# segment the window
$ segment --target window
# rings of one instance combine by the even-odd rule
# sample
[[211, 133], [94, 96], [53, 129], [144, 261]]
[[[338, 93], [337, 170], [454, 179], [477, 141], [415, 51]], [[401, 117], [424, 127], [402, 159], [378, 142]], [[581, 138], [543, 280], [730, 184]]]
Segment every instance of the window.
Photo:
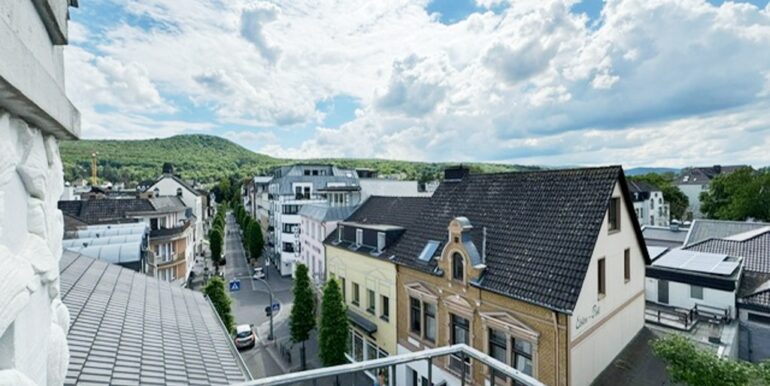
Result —
[[382, 320], [389, 321], [389, 298], [386, 296], [382, 295], [381, 298], [381, 304], [380, 317]]
[[464, 264], [462, 255], [458, 253], [454, 253], [452, 257], [452, 279], [460, 281], [464, 281]]
[[598, 270], [597, 274], [598, 282], [598, 293], [601, 298], [606, 294], [605, 271], [605, 259], [603, 258], [598, 260]]
[[356, 245], [362, 245], [363, 237], [363, 230], [361, 229], [356, 229]]
[[609, 227], [609, 231], [616, 231], [620, 229], [620, 198], [615, 197], [610, 200], [609, 212], [608, 215]]
[[527, 375], [533, 375], [532, 346], [530, 342], [520, 339], [512, 338], [512, 346], [513, 350], [512, 355], [512, 361], [511, 366]]
[[353, 346], [353, 357], [355, 361], [359, 362], [364, 360], [363, 345], [363, 337], [356, 333], [354, 333]]
[[177, 196], [181, 197], [183, 194], [182, 188], [177, 188], [176, 193]]
[[421, 309], [421, 303], [417, 298], [410, 297], [410, 331], [416, 334], [421, 335], [421, 323], [420, 319]]
[[624, 252], [624, 276], [625, 282], [626, 282], [630, 281], [631, 277], [630, 258], [630, 249], [625, 249]]
[[345, 278], [340, 276], [339, 279], [340, 281], [341, 291], [343, 303], [346, 302], [346, 283]]
[[425, 332], [424, 337], [427, 340], [435, 343], [436, 339], [436, 305], [431, 303], [423, 303]]
[[370, 360], [377, 359], [378, 355], [378, 349], [376, 345], [375, 345], [371, 342], [367, 341], [367, 345], [366, 343], [367, 349], [366, 356], [366, 360]]
[[[488, 345], [489, 347], [489, 355], [494, 358], [503, 363], [507, 363], [507, 339], [506, 335], [493, 329], [489, 329]], [[490, 368], [496, 381], [499, 380], [505, 382], [507, 378], [502, 374]]]
[[[469, 344], [469, 338], [470, 322], [465, 318], [450, 313], [451, 317], [451, 329], [450, 344]], [[468, 377], [470, 374], [470, 359], [467, 355], [463, 358], [453, 354], [450, 357], [450, 369], [460, 372], [464, 372]]]
[[293, 234], [295, 231], [299, 226], [298, 224], [293, 224], [284, 223], [282, 226], [283, 233], [286, 233]]
[[377, 250], [378, 252], [382, 252], [384, 250], [386, 242], [386, 234], [383, 232], [378, 232], [377, 235]]
[[699, 286], [691, 285], [690, 288], [690, 294], [691, 298], [695, 299], [699, 299], [702, 300], [703, 298], [703, 287]]
[[368, 297], [367, 302], [367, 312], [374, 315], [375, 313], [375, 299], [376, 299], [374, 290], [368, 289], [367, 292]]
[[283, 214], [292, 215], [292, 214], [296, 214], [299, 212], [300, 206], [298, 205], [283, 205]]
[[357, 283], [353, 282], [352, 285], [353, 295], [353, 299], [352, 304], [356, 305], [357, 307], [360, 303], [358, 302], [360, 301], [359, 286]]
[[288, 253], [294, 253], [295, 251], [295, 247], [293, 243], [285, 242], [284, 241], [282, 251]]
[[654, 225], [655, 224], [654, 215], [651, 215], [650, 218], [650, 225]]

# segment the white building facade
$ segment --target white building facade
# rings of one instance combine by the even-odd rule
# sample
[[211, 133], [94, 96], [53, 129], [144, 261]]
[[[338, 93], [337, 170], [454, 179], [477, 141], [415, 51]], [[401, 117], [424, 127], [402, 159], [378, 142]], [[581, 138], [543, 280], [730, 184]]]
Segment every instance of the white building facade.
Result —
[[658, 188], [647, 183], [632, 181], [628, 181], [628, 187], [632, 198], [634, 210], [639, 224], [643, 226], [669, 226], [670, 222], [670, 208], [663, 195], [662, 191]]
[[27, 385], [56, 385], [64, 383], [69, 356], [66, 338], [70, 319], [67, 308], [61, 303], [59, 277], [59, 262], [62, 252], [63, 220], [56, 204], [63, 191], [63, 170], [58, 145], [60, 139], [77, 139], [80, 134], [79, 114], [65, 94], [63, 47], [67, 42], [67, 23], [69, 6], [78, 6], [75, 0], [50, 0], [46, 1], [0, 1], [0, 126], [0, 268], [0, 384]]
[[204, 232], [203, 225], [207, 214], [204, 205], [205, 200], [199, 192], [188, 184], [172, 174], [163, 174], [156, 182], [147, 188], [147, 192], [153, 192], [155, 196], [176, 196], [180, 198], [187, 208], [191, 208], [196, 221], [192, 233], [194, 248], [197, 253], [202, 252], [202, 242], [204, 238]]
[[299, 213], [303, 206], [309, 204], [329, 204], [342, 206], [355, 205], [360, 202], [360, 188], [356, 172], [327, 165], [295, 165], [274, 169], [268, 188], [269, 198], [267, 244], [272, 253], [271, 259], [284, 277], [293, 274], [296, 261], [301, 259], [301, 217]]

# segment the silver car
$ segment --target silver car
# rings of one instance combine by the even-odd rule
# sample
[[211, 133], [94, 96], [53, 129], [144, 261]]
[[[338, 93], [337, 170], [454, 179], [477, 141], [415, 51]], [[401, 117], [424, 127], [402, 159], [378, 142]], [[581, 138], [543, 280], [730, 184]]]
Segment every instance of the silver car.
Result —
[[254, 347], [256, 340], [256, 335], [253, 331], [250, 325], [243, 324], [236, 327], [236, 333], [234, 339], [234, 343], [237, 349], [249, 348]]

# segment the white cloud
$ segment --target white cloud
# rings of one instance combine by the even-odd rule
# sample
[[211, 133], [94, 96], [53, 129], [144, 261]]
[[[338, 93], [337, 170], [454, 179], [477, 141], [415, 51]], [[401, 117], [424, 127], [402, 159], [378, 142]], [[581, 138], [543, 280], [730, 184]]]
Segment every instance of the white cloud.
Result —
[[[68, 87], [77, 105], [110, 107], [135, 119], [147, 111], [168, 113], [181, 110], [169, 102], [171, 95], [191, 102], [199, 109], [213, 109], [215, 118], [211, 125], [235, 140], [271, 154], [298, 157], [356, 156], [436, 160], [499, 160], [558, 164], [587, 163], [672, 164], [731, 162], [738, 158], [750, 164], [768, 164], [770, 159], [753, 144], [762, 143], [757, 123], [770, 123], [770, 9], [729, 2], [717, 7], [702, 0], [631, 0], [606, 2], [600, 21], [589, 26], [585, 17], [569, 12], [574, 0], [513, 0], [504, 11], [478, 13], [447, 27], [425, 12], [426, 1], [361, 2], [346, 0], [326, 4], [308, 0], [273, 2], [237, 0], [214, 4], [206, 1], [148, 0], [127, 5], [127, 11], [155, 21], [158, 27], [115, 25], [91, 51], [77, 46], [68, 48]], [[312, 137], [289, 147], [265, 134], [265, 127], [280, 127], [273, 136], [291, 135], [293, 128], [322, 124], [323, 114], [316, 110], [316, 102], [344, 94], [362, 103], [353, 120], [337, 128], [318, 127]], [[84, 133], [107, 121], [96, 112], [84, 115]], [[229, 125], [254, 126], [254, 137], [230, 129]], [[479, 7], [496, 8], [504, 2], [499, 0], [476, 0]], [[742, 153], [731, 150], [734, 143], [746, 144], [749, 150]], [[94, 34], [82, 30], [74, 34], [94, 39]], [[183, 118], [163, 130], [176, 131]]]

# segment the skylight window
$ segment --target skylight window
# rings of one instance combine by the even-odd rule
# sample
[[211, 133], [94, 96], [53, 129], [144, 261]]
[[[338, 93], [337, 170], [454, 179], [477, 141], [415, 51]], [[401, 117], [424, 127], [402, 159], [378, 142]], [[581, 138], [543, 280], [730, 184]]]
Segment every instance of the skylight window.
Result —
[[424, 261], [428, 261], [432, 258], [436, 251], [440, 243], [437, 241], [429, 240], [428, 242], [422, 251], [419, 256], [419, 260]]

